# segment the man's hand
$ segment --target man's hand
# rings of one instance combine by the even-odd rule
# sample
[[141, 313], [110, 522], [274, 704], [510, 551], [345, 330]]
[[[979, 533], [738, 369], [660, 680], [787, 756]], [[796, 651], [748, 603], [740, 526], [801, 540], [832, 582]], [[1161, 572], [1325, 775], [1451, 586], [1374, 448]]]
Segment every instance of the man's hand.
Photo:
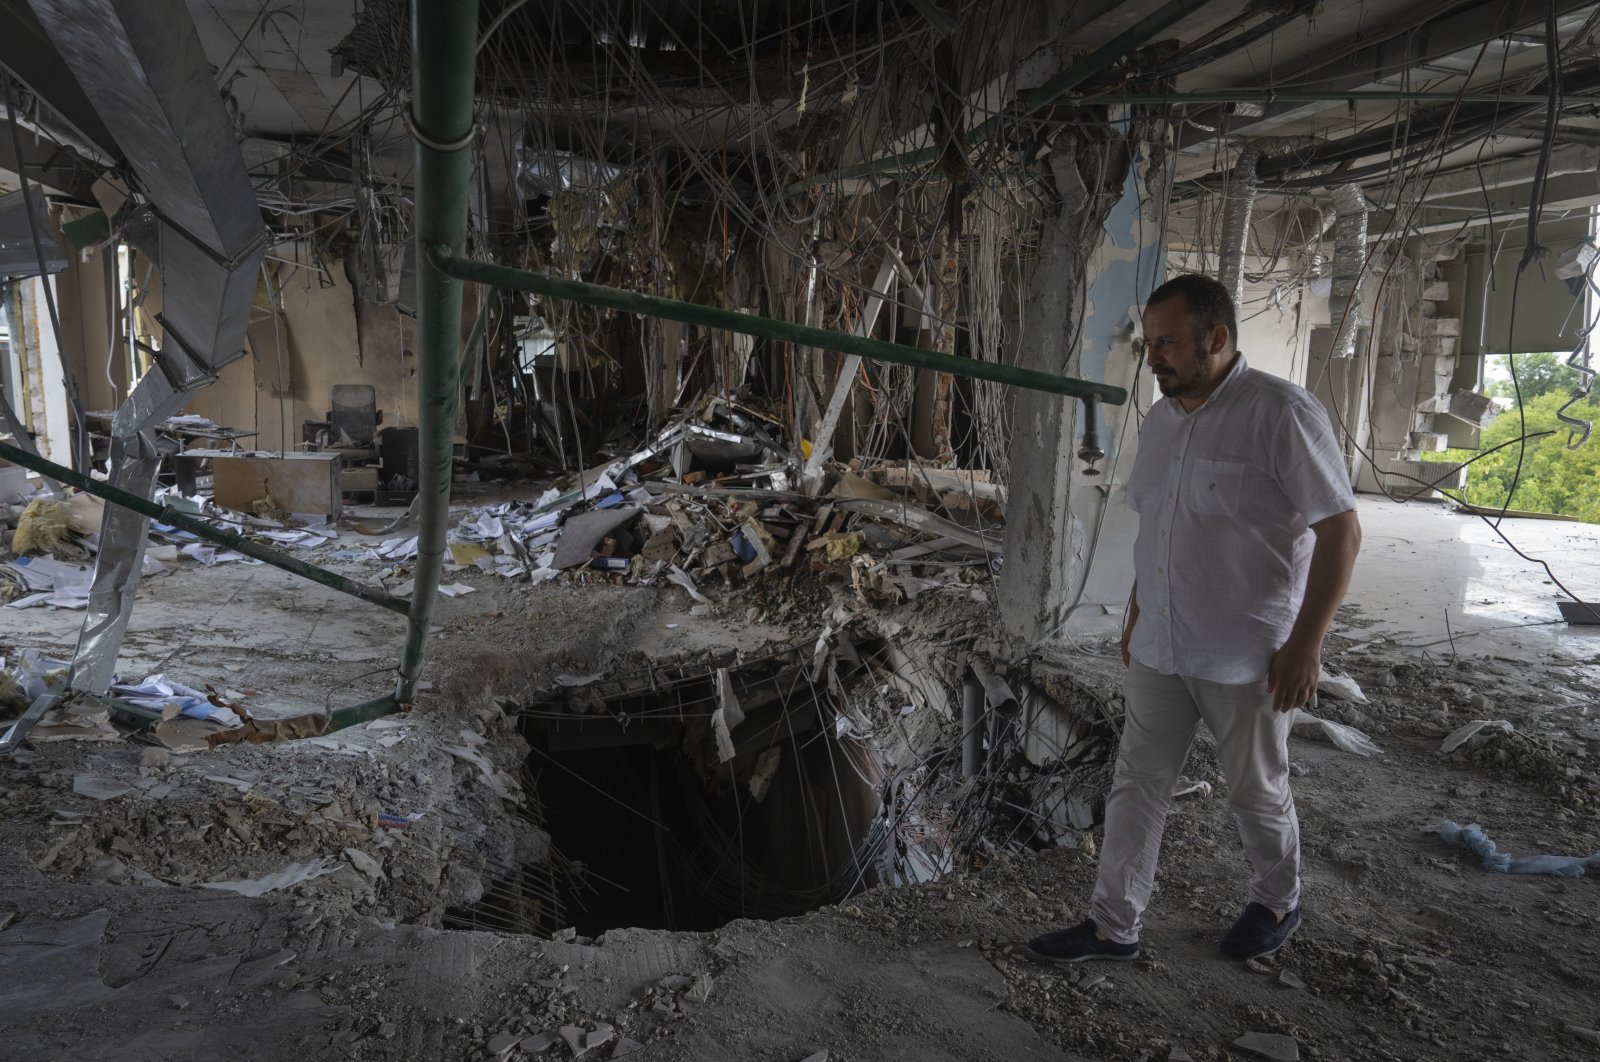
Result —
[[1268, 672], [1268, 690], [1274, 694], [1274, 710], [1286, 712], [1309, 704], [1316, 692], [1320, 667], [1320, 649], [1324, 637], [1347, 587], [1361, 539], [1359, 522], [1353, 510], [1324, 518], [1311, 526], [1315, 539], [1302, 605], [1286, 643], [1273, 655]]
[[1137, 600], [1137, 588], [1136, 584], [1131, 592], [1127, 609], [1127, 615], [1120, 643], [1121, 654], [1125, 669], [1131, 666], [1131, 657], [1129, 648], [1132, 632], [1137, 621], [1139, 613], [1139, 608]]
[[1278, 712], [1288, 712], [1309, 704], [1317, 689], [1320, 670], [1320, 644], [1303, 642], [1292, 638], [1272, 656], [1267, 675], [1267, 688], [1273, 695], [1273, 709]]

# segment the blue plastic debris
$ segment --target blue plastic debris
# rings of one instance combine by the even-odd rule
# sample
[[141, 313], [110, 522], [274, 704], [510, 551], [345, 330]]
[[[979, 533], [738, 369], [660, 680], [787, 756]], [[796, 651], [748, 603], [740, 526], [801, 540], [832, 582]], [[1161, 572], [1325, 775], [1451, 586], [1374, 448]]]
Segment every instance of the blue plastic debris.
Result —
[[1498, 851], [1494, 842], [1488, 838], [1478, 824], [1473, 823], [1463, 827], [1448, 819], [1440, 827], [1440, 835], [1449, 844], [1468, 849], [1481, 857], [1484, 868], [1497, 873], [1548, 875], [1581, 877], [1586, 867], [1600, 867], [1600, 851], [1586, 857], [1553, 855], [1549, 854], [1518, 858]]
[[750, 563], [756, 559], [758, 552], [755, 547], [748, 539], [746, 531], [742, 527], [729, 539], [729, 544], [741, 562]]

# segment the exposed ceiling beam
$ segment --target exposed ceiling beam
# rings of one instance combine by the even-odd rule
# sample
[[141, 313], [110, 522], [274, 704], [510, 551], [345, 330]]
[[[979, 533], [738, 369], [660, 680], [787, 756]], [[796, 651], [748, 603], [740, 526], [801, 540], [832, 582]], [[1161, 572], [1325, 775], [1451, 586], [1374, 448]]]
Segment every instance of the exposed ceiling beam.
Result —
[[17, 174], [25, 166], [27, 179], [44, 187], [47, 191], [68, 196], [86, 203], [94, 202], [90, 189], [99, 172], [98, 166], [70, 149], [36, 138], [31, 129], [18, 128], [21, 135], [14, 138], [21, 149], [20, 161], [13, 149], [13, 142], [8, 123], [0, 116], [0, 167], [8, 176]]
[[[1442, 200], [1452, 196], [1481, 196], [1486, 188], [1491, 192], [1532, 181], [1539, 175], [1539, 156], [1535, 154], [1492, 158], [1448, 172], [1439, 173], [1428, 179], [1425, 199]], [[1600, 148], [1586, 144], [1569, 144], [1557, 148], [1551, 153], [1544, 175], [1549, 182], [1560, 176], [1587, 174], [1593, 180], [1600, 169]]]
[[[1542, 25], [1552, 5], [1557, 17], [1593, 6], [1592, 0], [1475, 0], [1417, 26], [1411, 25], [1387, 34], [1384, 27], [1361, 35], [1386, 34], [1377, 40], [1363, 45], [1360, 38], [1319, 43], [1319, 53], [1340, 57], [1284, 77], [1286, 91], [1337, 93], [1368, 86], [1386, 76], [1425, 61], [1468, 49], [1529, 26]], [[1242, 121], [1229, 117], [1225, 107], [1215, 107], [1191, 116], [1197, 124], [1223, 129], [1232, 137], [1258, 135], [1271, 125], [1316, 108], [1316, 104], [1270, 104], [1263, 115]], [[1219, 134], [1191, 128], [1180, 134], [1179, 147], [1185, 147], [1211, 139]], [[1271, 71], [1254, 78], [1245, 88], [1256, 87]]]
[[[1429, 234], [1479, 227], [1493, 221], [1526, 219], [1535, 185], [1530, 182], [1488, 189], [1487, 196], [1482, 192], [1429, 199], [1412, 216], [1409, 207], [1400, 211], [1400, 217], [1413, 216], [1412, 231]], [[1600, 203], [1600, 175], [1593, 171], [1566, 174], [1550, 178], [1543, 186], [1543, 211], [1546, 215], [1590, 207]], [[1376, 221], [1368, 228], [1374, 239], [1388, 227]]]

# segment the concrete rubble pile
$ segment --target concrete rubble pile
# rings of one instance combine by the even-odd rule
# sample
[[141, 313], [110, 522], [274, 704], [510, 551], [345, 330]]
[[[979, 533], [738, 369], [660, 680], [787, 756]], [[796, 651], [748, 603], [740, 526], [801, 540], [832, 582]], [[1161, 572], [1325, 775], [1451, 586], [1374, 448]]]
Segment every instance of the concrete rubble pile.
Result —
[[[732, 589], [769, 571], [792, 570], [798, 563], [819, 572], [834, 564], [847, 563], [851, 586], [883, 600], [907, 600], [935, 587], [961, 585], [965, 572], [998, 565], [1005, 492], [986, 472], [930, 467], [917, 463], [833, 464], [824, 491], [800, 490], [801, 462], [810, 447], [790, 448], [777, 421], [731, 397], [712, 395], [629, 454], [583, 473], [564, 491], [552, 487], [533, 502], [507, 502], [474, 508], [450, 532], [451, 571], [471, 568], [536, 583], [570, 572], [603, 572], [632, 585], [678, 584], [702, 601], [701, 580], [715, 579]], [[341, 551], [340, 558], [390, 562], [392, 573], [416, 552], [416, 539], [401, 534], [362, 551]]]

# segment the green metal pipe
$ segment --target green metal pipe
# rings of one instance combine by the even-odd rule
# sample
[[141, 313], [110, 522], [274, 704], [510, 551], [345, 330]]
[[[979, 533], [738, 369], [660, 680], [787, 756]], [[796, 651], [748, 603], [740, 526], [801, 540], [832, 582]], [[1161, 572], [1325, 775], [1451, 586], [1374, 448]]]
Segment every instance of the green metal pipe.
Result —
[[59, 465], [8, 443], [0, 442], [0, 457], [115, 504], [330, 588], [398, 613], [406, 614], [411, 606], [404, 600], [392, 596], [382, 589], [354, 581], [193, 517]]
[[383, 695], [358, 704], [333, 710], [329, 715], [327, 725], [322, 733], [328, 733], [377, 719], [395, 713], [403, 707], [392, 695]]
[[1078, 398], [1092, 398], [1120, 405], [1128, 400], [1125, 388], [919, 349], [914, 347], [677, 300], [469, 260], [434, 242], [424, 246], [427, 260], [433, 270], [465, 280], [648, 316], [741, 333], [803, 348], [826, 349], [870, 359]]
[[[1540, 104], [1549, 101], [1546, 95], [1475, 93], [1460, 95], [1448, 92], [1398, 91], [1358, 91], [1326, 93], [1239, 89], [1229, 90], [1161, 93], [1111, 93], [1067, 101], [1076, 104], [1124, 104], [1249, 103], [1393, 102]], [[1570, 105], [1581, 100], [1568, 96], [1565, 101]]]
[[[473, 129], [477, 0], [412, 0], [413, 84], [411, 122], [416, 145], [416, 238], [422, 247], [442, 246], [458, 252], [466, 238]], [[446, 549], [453, 456], [453, 439], [460, 374], [462, 283], [437, 269], [422, 268], [417, 277], [419, 476], [418, 513], [419, 533], [408, 627], [394, 701], [411, 703], [422, 667]]]

